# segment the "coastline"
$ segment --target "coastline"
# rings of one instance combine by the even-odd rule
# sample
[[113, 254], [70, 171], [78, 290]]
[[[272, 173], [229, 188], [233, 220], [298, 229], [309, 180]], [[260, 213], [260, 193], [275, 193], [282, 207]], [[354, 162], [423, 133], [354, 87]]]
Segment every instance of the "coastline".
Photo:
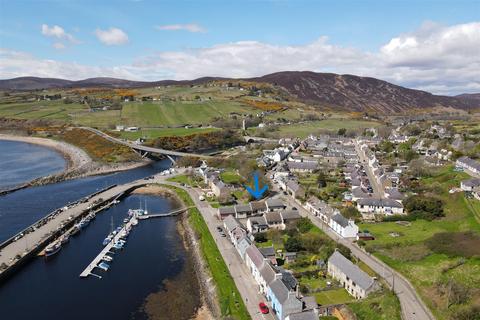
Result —
[[13, 141], [39, 145], [55, 151], [61, 154], [67, 162], [67, 166], [62, 172], [34, 179], [20, 185], [14, 186], [8, 189], [0, 191], [0, 196], [9, 193], [32, 186], [36, 186], [59, 182], [72, 179], [106, 174], [133, 169], [149, 164], [151, 160], [145, 160], [134, 162], [123, 163], [105, 164], [94, 161], [84, 150], [65, 142], [52, 139], [27, 136], [22, 136], [7, 134], [0, 134], [0, 140]]
[[[188, 290], [195, 288], [199, 294], [200, 303], [193, 313], [188, 319], [197, 320], [211, 320], [218, 319], [220, 315], [220, 310], [216, 293], [216, 289], [208, 267], [201, 253], [195, 232], [189, 222], [188, 215], [184, 213], [180, 215], [177, 225], [177, 229], [182, 239], [184, 247], [187, 253], [189, 262], [188, 266], [194, 274], [196, 284], [190, 283], [186, 285]], [[165, 290], [150, 295], [145, 302], [144, 309], [151, 319], [162, 319], [162, 307], [158, 308], [158, 303], [166, 298], [170, 295], [176, 295], [182, 290], [185, 285], [181, 285], [182, 279], [174, 279], [165, 284]], [[182, 206], [187, 205], [178, 195], [175, 191], [164, 186], [153, 184], [133, 190], [133, 193], [154, 195], [172, 198]]]

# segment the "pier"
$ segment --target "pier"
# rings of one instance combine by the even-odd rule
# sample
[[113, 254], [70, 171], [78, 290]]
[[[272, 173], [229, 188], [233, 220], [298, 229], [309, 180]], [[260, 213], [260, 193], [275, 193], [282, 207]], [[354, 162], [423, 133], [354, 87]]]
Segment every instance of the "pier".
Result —
[[129, 220], [122, 228], [112, 239], [104, 248], [93, 260], [85, 269], [80, 275], [81, 278], [85, 278], [89, 276], [89, 275], [93, 275], [101, 278], [101, 276], [92, 273], [92, 272], [98, 265], [102, 260], [102, 259], [112, 248], [116, 241], [117, 242], [122, 236], [122, 232], [126, 230], [127, 229], [131, 228], [133, 220], [137, 219], [133, 215]]
[[191, 207], [187, 207], [179, 209], [166, 213], [152, 214], [142, 215], [137, 217], [138, 219], [139, 220], [143, 220], [151, 218], [157, 218], [164, 217], [175, 216], [192, 208], [194, 208], [192, 205]]
[[115, 201], [127, 195], [135, 189], [151, 184], [162, 183], [168, 178], [176, 174], [156, 175], [154, 179], [145, 178], [121, 185], [113, 185], [109, 187], [98, 191], [79, 200], [69, 204], [62, 208], [55, 210], [30, 226], [0, 244], [0, 282], [6, 279], [25, 263], [36, 256], [50, 243], [65, 233], [76, 223], [85, 216], [93, 212], [99, 212], [113, 205]]

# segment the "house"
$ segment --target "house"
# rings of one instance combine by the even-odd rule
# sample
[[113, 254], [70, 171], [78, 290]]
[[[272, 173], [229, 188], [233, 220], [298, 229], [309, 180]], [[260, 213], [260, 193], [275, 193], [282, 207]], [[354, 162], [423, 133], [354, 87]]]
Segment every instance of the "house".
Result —
[[338, 234], [344, 238], [353, 238], [357, 236], [358, 231], [358, 227], [353, 220], [345, 218], [344, 216], [339, 213], [335, 213], [331, 218], [329, 222], [329, 227], [335, 231]]
[[335, 251], [328, 260], [328, 273], [335, 279], [341, 283], [344, 287], [354, 298], [359, 299], [364, 298], [377, 289], [378, 285], [375, 280], [353, 263], [342, 255], [339, 251]]
[[233, 215], [228, 215], [224, 220], [224, 227], [227, 234], [229, 236], [230, 240], [234, 245], [236, 248], [238, 241], [246, 236], [246, 232], [243, 228], [243, 227]]
[[285, 320], [287, 316], [297, 313], [301, 312], [303, 308], [303, 303], [297, 296], [296, 292], [289, 289], [281, 278], [280, 279], [276, 279], [269, 284], [267, 291], [267, 300], [271, 301], [272, 308], [279, 320]]
[[279, 162], [285, 159], [286, 155], [286, 154], [283, 148], [277, 148], [273, 150], [264, 150], [263, 152], [264, 156], [270, 159], [274, 162]]
[[261, 267], [260, 269], [260, 273], [262, 280], [259, 290], [261, 293], [266, 295], [268, 290], [268, 286], [275, 280], [281, 278], [281, 273], [273, 266], [267, 261], [265, 261]]
[[234, 206], [235, 210], [235, 217], [240, 219], [243, 218], [247, 218], [247, 217], [252, 215], [253, 212], [250, 204], [251, 203], [244, 205], [236, 205]]
[[286, 206], [280, 199], [276, 198], [270, 198], [265, 201], [267, 211], [272, 211], [283, 210], [287, 207]]
[[291, 172], [306, 173], [311, 173], [318, 169], [318, 163], [316, 162], [302, 162], [291, 161], [287, 162], [288, 167]]
[[480, 174], [480, 163], [468, 157], [462, 157], [456, 160], [456, 167], [458, 168], [462, 168], [463, 170], [467, 170], [475, 174]]
[[397, 201], [401, 203], [405, 198], [405, 196], [397, 189], [399, 188], [387, 188], [385, 191], [385, 196], [389, 199]]
[[288, 264], [293, 263], [295, 262], [297, 257], [297, 253], [295, 252], [284, 252], [283, 255], [284, 262]]
[[124, 131], [129, 132], [135, 132], [139, 131], [139, 128], [137, 127], [128, 127], [124, 128]]
[[247, 229], [249, 233], [254, 233], [263, 232], [268, 230], [268, 225], [266, 220], [264, 216], [259, 216], [261, 217], [252, 217], [248, 218], [246, 225], [247, 225]]
[[300, 218], [301, 220], [301, 215], [299, 214], [297, 210], [283, 210], [285, 211], [280, 211], [280, 214], [282, 219], [283, 229], [287, 229], [289, 226], [294, 225]]
[[474, 178], [470, 179], [461, 181], [460, 188], [464, 191], [472, 192], [473, 191], [475, 187], [479, 187], [480, 185], [480, 179], [476, 178]]
[[284, 319], [286, 320], [318, 320], [319, 318], [318, 314], [313, 311], [314, 310], [310, 310], [306, 311], [298, 313], [293, 313], [289, 315]]
[[286, 191], [292, 195], [295, 199], [304, 198], [305, 196], [305, 191], [303, 187], [296, 181], [291, 179], [289, 179], [286, 184]]
[[248, 247], [250, 247], [252, 243], [251, 242], [248, 238], [249, 237], [244, 237], [239, 240], [238, 241], [236, 247], [238, 253], [242, 259], [243, 260], [245, 260], [246, 251]]
[[218, 210], [218, 214], [220, 218], [222, 220], [229, 216], [234, 216], [236, 215], [235, 208], [232, 206], [228, 206], [230, 207], [219, 207]]
[[331, 218], [334, 214], [338, 212], [338, 210], [333, 209], [333, 208], [323, 201], [322, 201], [315, 197], [310, 197], [305, 206], [306, 209], [314, 214], [314, 215], [319, 217], [324, 223], [329, 224]]
[[227, 187], [224, 182], [219, 179], [214, 179], [212, 180], [211, 181], [210, 186], [213, 192], [217, 198], [224, 197], [228, 195], [229, 191]]
[[259, 250], [266, 259], [273, 265], [277, 265], [276, 254], [275, 250], [273, 246], [268, 247], [258, 248]]
[[265, 258], [255, 245], [252, 244], [251, 246], [247, 248], [245, 256], [245, 263], [247, 267], [250, 271], [255, 280], [259, 286], [259, 288], [262, 292], [262, 288], [266, 286], [265, 281], [262, 277], [260, 273], [260, 269], [261, 269], [264, 263]]
[[267, 212], [267, 208], [265, 202], [266, 201], [254, 201], [250, 203], [253, 215], [254, 214], [261, 214]]
[[279, 229], [279, 230], [283, 229], [283, 223], [282, 218], [279, 211], [271, 211], [273, 212], [268, 212], [264, 214], [268, 227], [271, 228]]
[[357, 202], [357, 208], [360, 213], [370, 213], [391, 215], [400, 214], [404, 214], [404, 210], [403, 205], [399, 202], [395, 200], [389, 199], [368, 198], [366, 199], [359, 199]]

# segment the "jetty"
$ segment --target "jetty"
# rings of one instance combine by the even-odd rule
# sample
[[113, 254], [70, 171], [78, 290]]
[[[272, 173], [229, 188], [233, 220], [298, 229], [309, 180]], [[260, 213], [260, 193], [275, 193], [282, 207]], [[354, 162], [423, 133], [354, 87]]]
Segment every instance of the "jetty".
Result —
[[194, 206], [190, 206], [192, 207], [186, 207], [179, 209], [166, 213], [151, 214], [141, 215], [137, 216], [138, 220], [143, 220], [153, 218], [159, 218], [164, 217], [175, 216], [192, 208], [194, 208]]
[[81, 278], [85, 278], [89, 276], [89, 275], [93, 275], [97, 277], [102, 277], [96, 274], [92, 274], [92, 271], [104, 260], [102, 260], [112, 248], [116, 242], [122, 238], [122, 233], [131, 228], [133, 222], [136, 218], [135, 214], [129, 220], [122, 228], [112, 239], [96, 257], [92, 261], [83, 271], [80, 275]]

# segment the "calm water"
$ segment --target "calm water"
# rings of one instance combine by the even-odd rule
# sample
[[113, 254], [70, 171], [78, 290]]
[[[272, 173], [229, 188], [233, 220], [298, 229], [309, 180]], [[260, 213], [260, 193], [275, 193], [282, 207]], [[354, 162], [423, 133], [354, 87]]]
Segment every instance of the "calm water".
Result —
[[10, 141], [0, 140], [0, 190], [15, 186], [30, 181], [34, 179], [63, 171], [67, 165], [66, 161], [61, 154], [51, 149], [36, 145], [27, 143]]
[[[171, 279], [180, 274], [185, 263], [186, 253], [176, 227], [176, 217], [143, 220], [131, 231], [126, 248], [116, 255], [108, 272], [97, 271], [103, 278], [80, 279], [79, 275], [102, 248], [102, 241], [110, 230], [111, 217], [116, 227], [124, 219], [129, 208], [136, 208], [147, 199], [148, 211], [158, 213], [170, 211], [179, 205], [166, 198], [144, 195], [131, 195], [115, 206], [99, 214], [87, 228], [71, 239], [52, 260], [46, 261], [42, 258], [35, 258], [11, 278], [0, 286], [0, 319], [145, 319], [146, 315], [141, 311], [141, 307], [148, 294], [158, 291], [165, 279]], [[119, 184], [148, 176], [167, 168], [171, 165], [167, 159], [144, 167], [114, 174], [73, 180], [50, 185], [35, 187], [22, 190], [0, 197], [0, 242], [8, 238], [53, 210], [111, 184]], [[4, 167], [0, 167], [1, 174], [6, 174]]]
[[101, 214], [67, 244], [62, 249], [58, 254], [48, 261], [40, 257], [35, 259], [0, 287], [0, 308], [3, 319], [88, 319], [145, 319], [146, 315], [140, 309], [147, 295], [158, 290], [163, 280], [172, 278], [181, 272], [186, 254], [180, 237], [176, 230], [176, 217], [152, 219], [142, 221], [132, 230], [125, 248], [116, 254], [108, 272], [98, 270], [94, 273], [102, 275], [102, 279], [91, 277], [80, 279], [79, 274], [102, 249], [102, 241], [109, 232], [112, 216], [114, 220], [114, 226], [118, 226], [125, 217], [128, 209], [138, 207], [140, 201], [147, 200], [148, 207], [151, 212], [161, 213], [174, 209], [176, 204], [167, 199], [153, 196], [131, 195], [115, 206]]

